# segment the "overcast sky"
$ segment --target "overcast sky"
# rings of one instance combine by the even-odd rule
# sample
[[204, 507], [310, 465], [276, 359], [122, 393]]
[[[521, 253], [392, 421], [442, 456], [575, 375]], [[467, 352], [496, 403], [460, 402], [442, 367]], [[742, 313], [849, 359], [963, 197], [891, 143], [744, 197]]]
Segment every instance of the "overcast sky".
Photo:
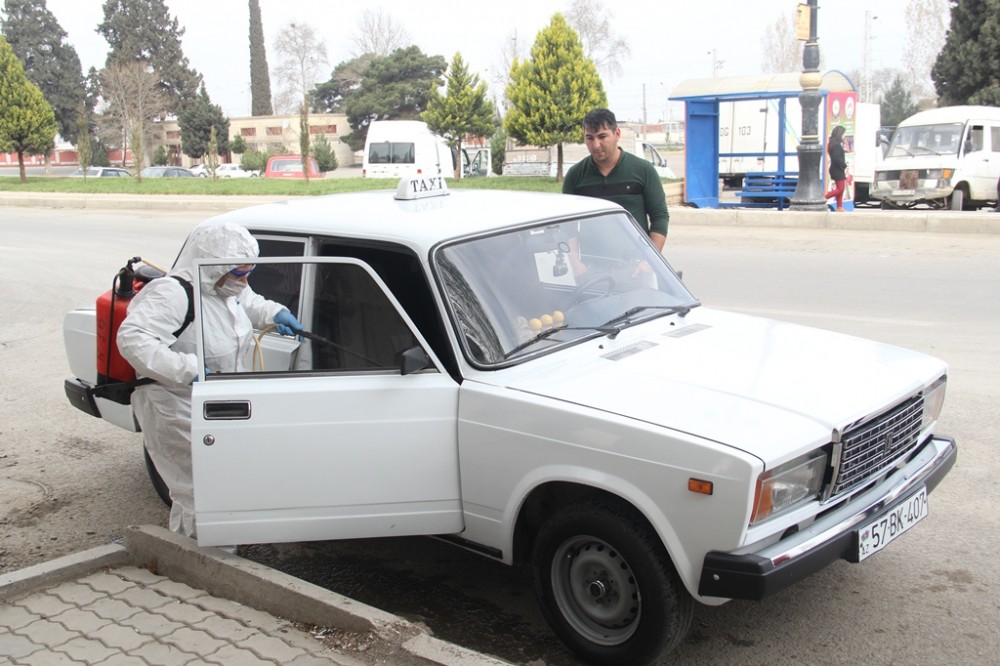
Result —
[[[652, 1], [606, 2], [615, 32], [629, 41], [631, 52], [625, 60], [625, 74], [614, 80], [604, 77], [610, 107], [622, 121], [648, 119], [651, 123], [663, 117], [668, 93], [683, 80], [712, 76], [712, 49], [721, 63], [720, 77], [759, 74], [763, 35], [780, 16], [791, 17], [797, 3], [792, 0], [703, 0], [699, 2]], [[503, 45], [515, 35], [524, 54], [555, 12], [568, 10], [570, 0], [456, 0], [359, 2], [355, 3], [326, 0], [260, 0], [269, 64], [275, 66], [274, 37], [289, 22], [309, 22], [327, 45], [330, 72], [335, 65], [352, 57], [353, 39], [363, 8], [380, 8], [404, 27], [412, 41], [427, 55], [442, 55], [449, 63], [457, 50], [472, 70], [489, 82], [497, 77]], [[248, 24], [249, 10], [247, 0], [165, 0], [171, 14], [186, 31], [182, 47], [193, 68], [203, 75], [210, 96], [230, 117], [250, 116]], [[865, 11], [875, 4], [862, 0], [840, 0], [819, 5], [819, 44], [825, 67], [850, 73], [863, 67]], [[109, 47], [95, 29], [103, 19], [103, 0], [48, 0], [47, 4], [80, 56], [84, 69], [103, 67]], [[904, 0], [891, 0], [872, 12], [872, 69], [901, 67], [906, 40]], [[683, 113], [675, 106], [672, 115]]]

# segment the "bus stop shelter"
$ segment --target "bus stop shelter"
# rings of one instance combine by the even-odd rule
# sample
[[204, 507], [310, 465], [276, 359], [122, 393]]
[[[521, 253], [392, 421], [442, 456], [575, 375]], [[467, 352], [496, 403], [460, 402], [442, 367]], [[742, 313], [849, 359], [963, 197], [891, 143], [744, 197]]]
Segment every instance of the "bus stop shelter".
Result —
[[[686, 137], [685, 148], [685, 203], [700, 207], [749, 206], [758, 205], [784, 207], [794, 192], [798, 174], [797, 146], [800, 140], [801, 110], [798, 99], [802, 91], [799, 72], [749, 76], [690, 79], [679, 84], [669, 96], [672, 100], [685, 102]], [[776, 125], [765, 112], [736, 128], [731, 122], [723, 129], [734, 134], [740, 131], [763, 133], [763, 143], [751, 150], [732, 150], [736, 137], [720, 137], [720, 113], [734, 113], [737, 103], [748, 102], [766, 102], [761, 111], [776, 111]], [[727, 203], [720, 200], [720, 159], [749, 158], [761, 167], [748, 171], [739, 200]], [[830, 92], [855, 91], [853, 83], [841, 72], [833, 70], [823, 74], [820, 90], [822, 97], [818, 121], [821, 143], [826, 135], [826, 103]]]

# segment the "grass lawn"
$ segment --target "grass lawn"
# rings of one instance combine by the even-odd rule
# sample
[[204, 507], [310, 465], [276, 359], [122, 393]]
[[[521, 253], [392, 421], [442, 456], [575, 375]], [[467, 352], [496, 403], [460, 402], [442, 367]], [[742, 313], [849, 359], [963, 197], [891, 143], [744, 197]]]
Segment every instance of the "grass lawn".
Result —
[[[377, 189], [394, 189], [398, 183], [396, 179], [334, 178], [306, 181], [256, 178], [250, 179], [169, 178], [143, 179], [141, 183], [135, 178], [80, 178], [39, 176], [27, 178], [27, 183], [21, 184], [18, 177], [0, 177], [0, 191], [103, 194], [212, 195], [269, 195], [274, 196], [317, 195]], [[449, 188], [492, 189], [551, 192], [561, 192], [561, 183], [550, 177], [509, 177], [471, 178], [458, 181], [447, 179]]]

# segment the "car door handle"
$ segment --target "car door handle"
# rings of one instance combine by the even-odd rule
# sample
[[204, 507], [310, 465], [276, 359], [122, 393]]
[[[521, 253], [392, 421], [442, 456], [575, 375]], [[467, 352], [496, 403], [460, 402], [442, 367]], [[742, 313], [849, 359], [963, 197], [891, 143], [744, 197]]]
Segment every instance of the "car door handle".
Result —
[[204, 420], [246, 420], [250, 418], [251, 414], [251, 406], [250, 401], [244, 400], [235, 400], [231, 401], [208, 401], [204, 403]]

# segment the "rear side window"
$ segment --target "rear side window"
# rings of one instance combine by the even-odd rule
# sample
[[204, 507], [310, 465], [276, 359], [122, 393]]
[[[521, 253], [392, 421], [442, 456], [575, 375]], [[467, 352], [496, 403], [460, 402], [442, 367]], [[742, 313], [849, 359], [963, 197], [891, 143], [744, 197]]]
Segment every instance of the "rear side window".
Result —
[[370, 144], [368, 161], [372, 164], [413, 164], [415, 161], [414, 143], [410, 142], [382, 142]]

